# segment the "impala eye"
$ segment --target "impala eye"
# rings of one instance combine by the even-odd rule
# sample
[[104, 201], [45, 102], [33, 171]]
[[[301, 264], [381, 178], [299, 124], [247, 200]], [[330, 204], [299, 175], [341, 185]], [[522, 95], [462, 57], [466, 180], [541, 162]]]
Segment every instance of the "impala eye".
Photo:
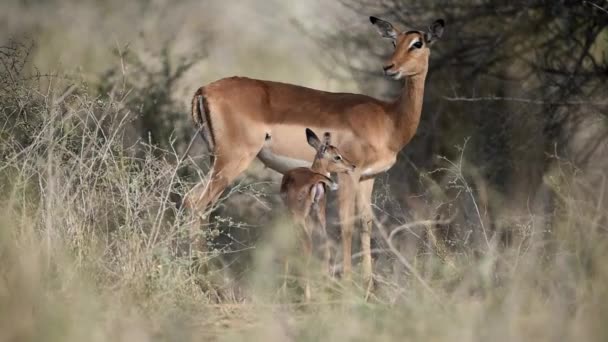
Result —
[[423, 45], [421, 41], [418, 41], [416, 42], [411, 46], [418, 49], [421, 48], [422, 48]]
[[337, 155], [334, 157], [335, 162], [336, 161], [338, 161], [342, 160], [341, 156]]

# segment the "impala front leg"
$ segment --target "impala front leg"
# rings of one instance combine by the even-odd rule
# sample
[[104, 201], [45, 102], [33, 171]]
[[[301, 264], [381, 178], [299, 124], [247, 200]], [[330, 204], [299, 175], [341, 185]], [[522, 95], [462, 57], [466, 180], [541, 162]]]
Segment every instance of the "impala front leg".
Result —
[[357, 197], [357, 209], [361, 219], [362, 230], [361, 231], [361, 249], [363, 257], [362, 262], [362, 275], [368, 289], [371, 289], [372, 283], [372, 269], [371, 246], [371, 235], [373, 224], [373, 213], [371, 205], [371, 200], [374, 182], [374, 178], [360, 182]]
[[350, 279], [352, 271], [352, 237], [354, 224], [353, 217], [355, 206], [356, 185], [358, 182], [358, 175], [357, 177], [351, 174], [339, 174], [339, 185], [338, 196], [339, 214], [343, 251], [343, 279]]

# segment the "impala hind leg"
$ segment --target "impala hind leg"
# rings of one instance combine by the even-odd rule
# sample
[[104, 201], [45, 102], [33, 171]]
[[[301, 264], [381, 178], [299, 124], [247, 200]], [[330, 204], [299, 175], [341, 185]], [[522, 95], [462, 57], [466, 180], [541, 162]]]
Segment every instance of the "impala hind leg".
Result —
[[[242, 173], [244, 172], [253, 161], [263, 144], [263, 140], [257, 146], [246, 151], [239, 151], [239, 153], [229, 151], [216, 154], [209, 176], [206, 182], [202, 182], [196, 185], [187, 196], [186, 201], [187, 206], [197, 213], [201, 219], [200, 221], [204, 223], [209, 212], [207, 212], [217, 201], [226, 188]], [[205, 251], [206, 242], [200, 231], [199, 225], [192, 225], [190, 233], [194, 250]]]
[[304, 291], [305, 301], [309, 302], [311, 298], [310, 279], [310, 265], [313, 251], [312, 232], [311, 226], [309, 224], [301, 225], [302, 229], [301, 228], [300, 238], [304, 256], [303, 274], [304, 282]]
[[330, 242], [329, 237], [327, 233], [326, 222], [326, 197], [323, 197], [316, 210], [315, 214], [317, 223], [316, 224], [320, 240], [320, 247], [322, 254], [322, 271], [324, 275], [331, 276], [330, 271], [330, 258], [331, 260]]
[[287, 294], [287, 283], [289, 275], [289, 256], [287, 255], [282, 256], [283, 262], [283, 280], [281, 288], [281, 292], [286, 298]]
[[373, 283], [372, 267], [371, 248], [371, 235], [373, 224], [373, 215], [371, 198], [374, 184], [374, 179], [369, 179], [364, 181], [360, 182], [357, 194], [357, 210], [360, 216], [362, 229], [361, 232], [361, 251], [363, 256], [362, 261], [362, 274], [365, 285], [368, 291], [371, 290]]
[[331, 252], [330, 249], [330, 242], [325, 225], [322, 225], [320, 232], [321, 238], [322, 260], [322, 271], [324, 275], [328, 276], [332, 276], [330, 269]]

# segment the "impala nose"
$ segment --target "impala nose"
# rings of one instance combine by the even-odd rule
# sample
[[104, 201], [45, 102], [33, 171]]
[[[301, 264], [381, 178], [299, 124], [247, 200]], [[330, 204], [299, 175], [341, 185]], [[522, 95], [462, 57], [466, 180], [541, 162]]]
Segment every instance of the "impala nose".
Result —
[[384, 73], [385, 72], [386, 72], [393, 67], [394, 67], [394, 64], [389, 64], [391, 65], [387, 65], [383, 66]]

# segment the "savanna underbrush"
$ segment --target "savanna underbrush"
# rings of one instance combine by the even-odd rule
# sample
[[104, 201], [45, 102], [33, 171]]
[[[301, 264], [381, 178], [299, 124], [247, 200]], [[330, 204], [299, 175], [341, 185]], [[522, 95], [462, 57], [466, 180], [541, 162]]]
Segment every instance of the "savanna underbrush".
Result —
[[[477, 340], [511, 341], [530, 340], [607, 340], [608, 305], [608, 247], [603, 179], [561, 162], [546, 173], [544, 182], [553, 195], [551, 210], [510, 219], [502, 212], [503, 227], [514, 235], [505, 243], [488, 226], [480, 225], [483, 210], [477, 210], [478, 217], [461, 223], [475, 232], [484, 229], [480, 239], [437, 251], [437, 238], [428, 240], [412, 254], [398, 242], [402, 231], [421, 232], [424, 226], [435, 225], [434, 217], [417, 217], [421, 220], [396, 226], [377, 221], [379, 254], [376, 260], [376, 289], [370, 294], [359, 285], [313, 273], [313, 302], [304, 305], [297, 282], [289, 282], [288, 292], [279, 292], [283, 274], [279, 261], [281, 252], [299, 256], [288, 243], [293, 228], [279, 220], [265, 228], [264, 239], [256, 243], [233, 241], [252, 256], [245, 266], [232, 268], [231, 256], [239, 250], [211, 244], [205, 258], [213, 267], [203, 273], [195, 266], [198, 261], [187, 246], [193, 217], [179, 206], [179, 200], [205, 172], [186, 152], [189, 139], [175, 139], [175, 132], [164, 132], [154, 139], [133, 139], [132, 123], [141, 119], [138, 108], [152, 111], [150, 105], [135, 106], [130, 94], [146, 97], [147, 91], [122, 89], [126, 83], [118, 76], [117, 86], [92, 87], [67, 76], [33, 74], [22, 61], [26, 50], [14, 45], [1, 49], [0, 130], [0, 341], [34, 340], [57, 341], [98, 340], [213, 340], [330, 341]], [[464, 163], [454, 163], [452, 183], [475, 202], [476, 193], [461, 176]], [[175, 106], [166, 100], [155, 114], [175, 120]], [[233, 190], [255, 197], [270, 193], [247, 184]], [[220, 215], [219, 223], [238, 227], [248, 229]]]

